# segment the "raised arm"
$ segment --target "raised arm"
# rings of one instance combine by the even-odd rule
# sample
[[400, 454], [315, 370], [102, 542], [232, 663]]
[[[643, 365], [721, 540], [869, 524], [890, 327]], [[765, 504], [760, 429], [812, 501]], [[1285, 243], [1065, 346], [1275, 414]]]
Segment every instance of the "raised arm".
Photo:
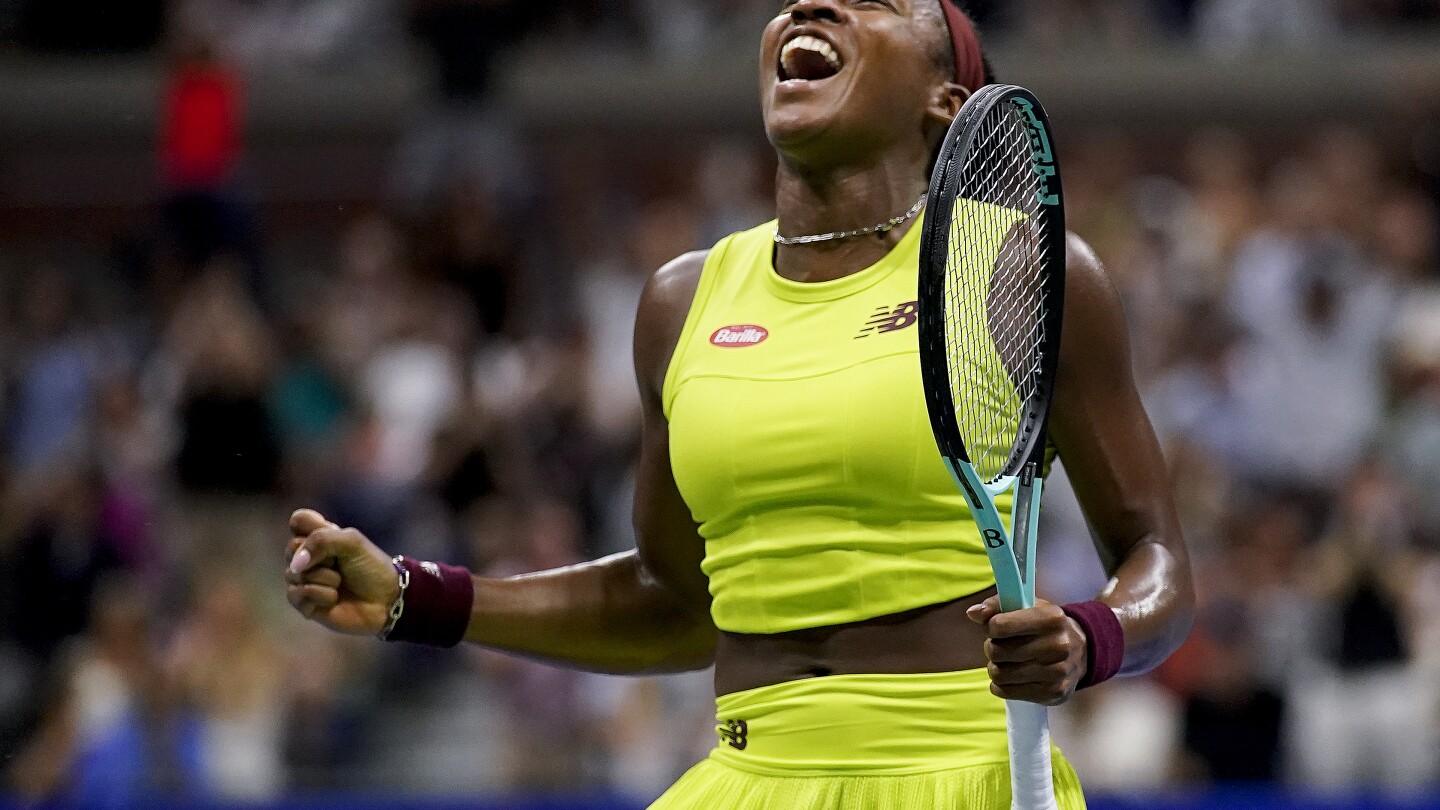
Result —
[[[704, 253], [686, 254], [660, 270], [647, 285], [637, 315], [635, 357], [643, 404], [643, 433], [635, 500], [637, 550], [570, 567], [500, 579], [473, 576], [474, 595], [464, 640], [592, 671], [636, 673], [697, 669], [711, 663], [717, 633], [710, 618], [708, 585], [700, 569], [704, 544], [674, 482], [669, 463], [667, 426], [660, 404], [661, 384], [699, 279]], [[335, 527], [313, 512], [304, 509], [292, 518], [291, 566], [286, 575], [288, 598], [305, 616], [340, 632], [378, 634], [400, 589], [388, 556], [357, 531]]]

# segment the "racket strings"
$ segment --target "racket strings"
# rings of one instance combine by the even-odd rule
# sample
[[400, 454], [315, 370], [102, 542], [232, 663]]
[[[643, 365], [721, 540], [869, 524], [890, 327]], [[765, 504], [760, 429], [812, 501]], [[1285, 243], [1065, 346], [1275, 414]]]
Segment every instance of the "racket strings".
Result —
[[958, 168], [958, 197], [949, 234], [945, 290], [945, 327], [950, 380], [958, 425], [973, 467], [988, 483], [1016, 472], [1026, 433], [1034, 427], [1026, 423], [1031, 404], [1041, 395], [1042, 347], [1046, 345], [1043, 246], [1048, 238], [1048, 217], [1041, 216], [1042, 183], [1033, 166], [1030, 132], [1021, 113], [1011, 104], [1002, 104], [987, 114], [964, 164]]

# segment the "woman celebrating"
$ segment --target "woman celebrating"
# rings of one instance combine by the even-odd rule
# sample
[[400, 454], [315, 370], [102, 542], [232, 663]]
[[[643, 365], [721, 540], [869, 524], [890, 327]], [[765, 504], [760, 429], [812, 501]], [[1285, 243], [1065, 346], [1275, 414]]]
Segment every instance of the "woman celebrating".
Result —
[[[634, 350], [645, 415], [635, 503], [637, 550], [583, 565], [506, 579], [477, 578], [462, 569], [388, 556], [353, 529], [340, 529], [307, 509], [293, 516], [288, 598], [304, 615], [335, 630], [447, 646], [463, 640], [576, 667], [612, 673], [652, 673], [715, 666], [719, 745], [653, 806], [659, 808], [1008, 808], [1010, 797], [1003, 698], [1056, 705], [1080, 688], [1159, 664], [1185, 637], [1194, 607], [1189, 572], [1158, 445], [1134, 389], [1121, 304], [1092, 253], [1079, 239], [1070, 239], [1064, 336], [1051, 428], [1112, 579], [1097, 601], [1001, 613], [979, 534], [934, 445], [922, 395], [915, 324], [920, 209], [937, 144], [966, 98], [989, 79], [973, 26], [948, 0], [788, 0], [761, 39], [760, 89], [767, 133], [778, 154], [777, 221], [728, 237], [708, 251], [679, 257], [652, 277], [639, 306]], [[1084, 806], [1073, 770], [1057, 755], [1054, 780], [1062, 808]]]

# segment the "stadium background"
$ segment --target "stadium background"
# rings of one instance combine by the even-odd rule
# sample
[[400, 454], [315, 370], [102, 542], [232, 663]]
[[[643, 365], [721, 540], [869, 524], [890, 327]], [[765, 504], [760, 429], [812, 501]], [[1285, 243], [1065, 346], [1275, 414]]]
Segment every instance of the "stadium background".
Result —
[[[225, 801], [326, 806], [640, 807], [711, 745], [709, 675], [627, 680], [569, 673], [472, 649], [444, 653], [339, 637], [306, 625], [286, 607], [279, 581], [286, 511], [313, 504], [393, 550], [503, 573], [546, 568], [625, 548], [637, 411], [628, 350], [634, 305], [645, 276], [668, 258], [770, 217], [771, 158], [753, 97], [755, 38], [772, 0], [0, 0], [0, 748], [1, 806], [56, 800], [114, 807]], [[1108, 683], [1055, 712], [1056, 733], [1095, 796], [1092, 807], [1440, 806], [1440, 134], [1440, 2], [1421, 0], [1019, 0], [975, 4], [1002, 79], [1031, 86], [1053, 109], [1073, 226], [1097, 247], [1128, 304], [1137, 374], [1166, 448], [1201, 593], [1201, 615], [1190, 643], [1154, 676]], [[1102, 579], [1076, 509], [1061, 484], [1046, 493], [1042, 587], [1055, 600], [1090, 596]]]

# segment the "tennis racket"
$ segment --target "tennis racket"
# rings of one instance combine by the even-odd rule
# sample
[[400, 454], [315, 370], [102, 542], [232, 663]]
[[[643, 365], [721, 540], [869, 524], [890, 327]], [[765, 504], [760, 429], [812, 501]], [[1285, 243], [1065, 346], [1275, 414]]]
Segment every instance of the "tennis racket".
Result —
[[[970, 97], [946, 134], [932, 177], [922, 234], [919, 276], [920, 369], [935, 440], [979, 527], [996, 580], [1001, 609], [1007, 612], [1035, 605], [1035, 542], [1046, 446], [1046, 425], [1054, 386], [1062, 319], [1066, 237], [1059, 175], [1046, 115], [1034, 94], [1017, 86], [991, 85]], [[1006, 701], [1013, 810], [1055, 809], [1046, 708], [1030, 702]], [[1010, 528], [1002, 521], [1000, 507], [1009, 506]]]

